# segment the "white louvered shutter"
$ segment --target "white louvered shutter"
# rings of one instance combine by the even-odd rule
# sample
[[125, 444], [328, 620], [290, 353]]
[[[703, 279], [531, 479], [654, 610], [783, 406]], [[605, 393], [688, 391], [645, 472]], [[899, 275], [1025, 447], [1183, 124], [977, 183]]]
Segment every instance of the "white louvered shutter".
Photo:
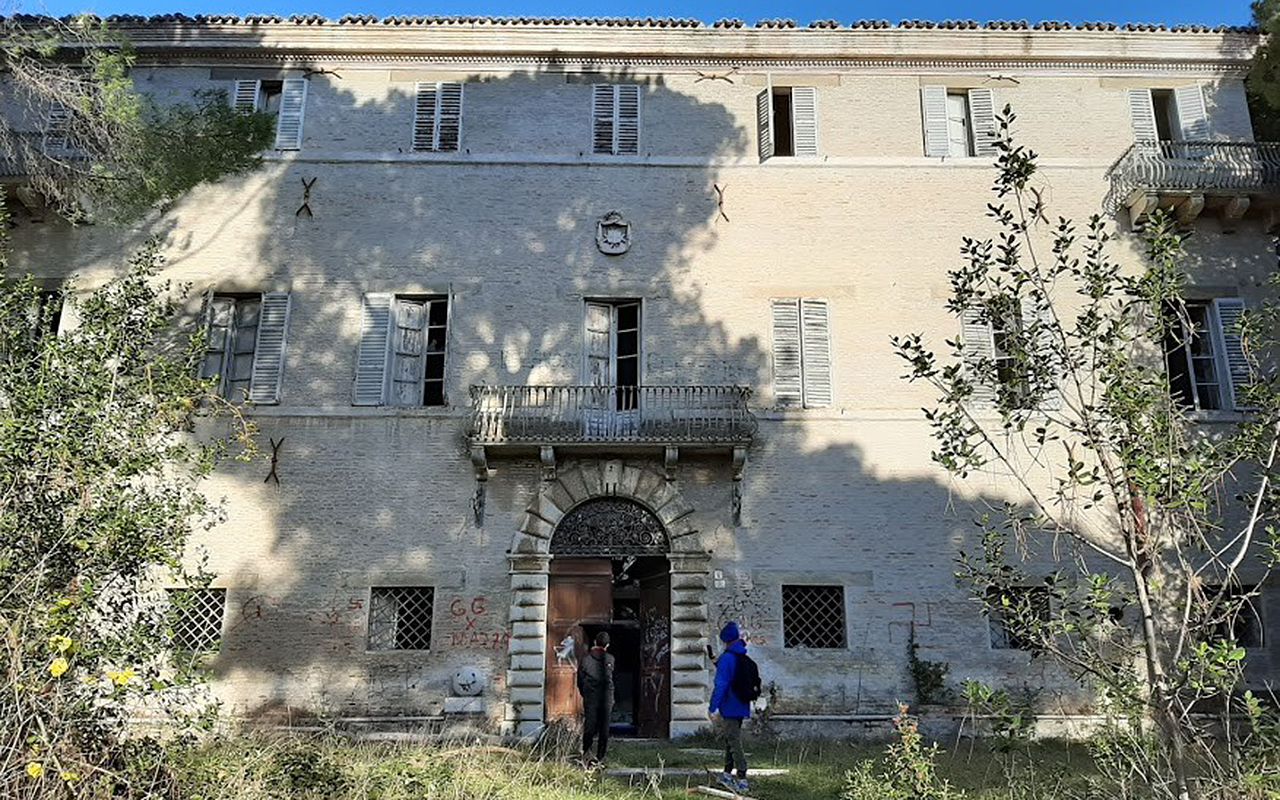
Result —
[[67, 108], [61, 103], [55, 102], [50, 105], [44, 138], [44, 147], [49, 150], [65, 150], [70, 148], [70, 139], [69, 135], [70, 115]]
[[1210, 136], [1209, 122], [1202, 88], [1198, 83], [1185, 86], [1177, 87], [1174, 92], [1178, 118], [1181, 130], [1181, 136], [1184, 141], [1207, 141]]
[[593, 121], [592, 148], [594, 153], [601, 154], [612, 154], [615, 137], [615, 118], [614, 87], [610, 85], [597, 84], [592, 86], [592, 117]]
[[[1053, 337], [1053, 311], [1047, 303], [1038, 303], [1028, 295], [1021, 298], [1021, 313], [1024, 327], [1032, 320], [1036, 321], [1035, 334], [1035, 341], [1029, 343], [1029, 348], [1034, 357], [1041, 360], [1055, 360], [1055, 343]], [[1053, 370], [1053, 384], [1040, 399], [1039, 408], [1046, 411], [1060, 410], [1062, 403], [1062, 399], [1060, 382], [1063, 378], [1061, 365], [1055, 364]]]
[[793, 142], [793, 152], [796, 157], [818, 156], [817, 102], [817, 90], [813, 87], [793, 87], [791, 91]]
[[1219, 329], [1219, 341], [1222, 347], [1222, 361], [1227, 375], [1230, 395], [1223, 398], [1224, 405], [1236, 409], [1246, 409], [1244, 393], [1252, 381], [1250, 365], [1245, 350], [1239, 326], [1244, 309], [1244, 301], [1239, 298], [1216, 298], [1213, 302], [1215, 316]]
[[925, 155], [931, 157], [942, 157], [950, 155], [950, 149], [946, 87], [942, 85], [928, 85], [921, 88], [922, 115], [925, 147]]
[[412, 151], [434, 151], [436, 147], [438, 102], [439, 98], [439, 82], [418, 82], [416, 86], [415, 109], [413, 125]]
[[968, 90], [970, 120], [972, 127], [974, 156], [992, 156], [996, 154], [995, 138], [997, 129], [995, 101], [993, 89], [988, 88], [977, 88]]
[[363, 297], [362, 328], [357, 355], [356, 373], [353, 391], [353, 405], [364, 406], [375, 406], [383, 403], [388, 357], [388, 340], [394, 295], [382, 293], [370, 293]]
[[233, 108], [239, 113], [251, 113], [258, 110], [258, 105], [260, 93], [260, 80], [235, 80], [232, 101]]
[[262, 295], [248, 397], [249, 401], [259, 404], [279, 404], [285, 363], [287, 333], [291, 302], [290, 292], [272, 292]]
[[282, 90], [277, 123], [277, 132], [274, 149], [283, 150], [299, 150], [302, 144], [305, 103], [308, 83], [306, 79], [285, 79], [282, 83]]
[[616, 104], [615, 141], [614, 153], [621, 155], [637, 155], [639, 151], [639, 119], [640, 89], [639, 85], [620, 85], [615, 87]]
[[415, 108], [412, 143], [412, 150], [422, 152], [452, 152], [459, 150], [461, 112], [462, 108], [462, 84], [455, 82], [418, 82], [416, 86]]
[[394, 325], [391, 329], [391, 371], [389, 405], [416, 406], [423, 404], [424, 386], [426, 317], [429, 303], [424, 300], [414, 300], [397, 298], [394, 304]]
[[438, 91], [439, 95], [436, 149], [441, 152], [454, 152], [459, 149], [463, 100], [463, 84], [456, 82], [441, 82]]
[[1154, 107], [1149, 89], [1129, 89], [1128, 94], [1128, 102], [1131, 122], [1136, 142], [1154, 142], [1158, 140], [1158, 135]]
[[983, 313], [981, 306], [975, 304], [965, 308], [962, 317], [962, 349], [966, 371], [966, 376], [973, 386], [971, 400], [976, 407], [992, 407], [995, 403], [995, 389], [989, 380], [983, 380], [991, 371], [980, 372], [977, 365], [984, 360], [989, 363], [994, 359], [995, 351], [993, 331], [989, 317]]
[[766, 89], [757, 96], [757, 121], [758, 143], [760, 161], [764, 162], [773, 156], [775, 152], [772, 109], [772, 94], [770, 89]]
[[801, 324], [801, 357], [804, 406], [808, 408], [825, 407], [832, 405], [832, 377], [828, 303], [826, 299], [804, 298], [800, 300]]
[[781, 406], [798, 406], [802, 404], [802, 356], [799, 302], [791, 298], [775, 298], [771, 300], [772, 330], [773, 385], [775, 404]]

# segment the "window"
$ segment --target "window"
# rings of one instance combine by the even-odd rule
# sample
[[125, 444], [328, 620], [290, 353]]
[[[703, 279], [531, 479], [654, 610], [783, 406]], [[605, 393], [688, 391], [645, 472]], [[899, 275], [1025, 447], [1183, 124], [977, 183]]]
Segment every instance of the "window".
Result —
[[[999, 407], [1007, 409], [1030, 409], [1053, 410], [1061, 407], [1061, 398], [1056, 380], [1040, 382], [1045, 378], [1058, 375], [1059, 369], [1048, 373], [1028, 368], [1029, 360], [1035, 358], [1038, 366], [1054, 355], [1048, 338], [1052, 331], [1048, 306], [1039, 306], [1032, 296], [1015, 298], [1002, 295], [992, 298], [985, 304], [975, 303], [966, 308], [962, 316], [963, 357], [972, 386], [971, 402], [977, 407]], [[1033, 387], [1033, 375], [1037, 380]]]
[[236, 110], [246, 113], [259, 112], [275, 115], [277, 120], [274, 148], [280, 150], [299, 150], [302, 142], [303, 121], [308, 82], [305, 78], [291, 78], [280, 80], [236, 80], [232, 101]]
[[371, 591], [368, 630], [368, 650], [375, 651], [413, 650], [422, 651], [430, 649], [432, 628], [434, 591], [433, 587], [374, 587]]
[[921, 88], [922, 113], [926, 155], [932, 157], [990, 156], [995, 153], [996, 122], [994, 93], [991, 89], [981, 88], [957, 90], [941, 85], [929, 85]]
[[1242, 395], [1250, 380], [1250, 368], [1245, 355], [1238, 326], [1244, 303], [1238, 298], [1219, 298], [1209, 301], [1188, 301], [1180, 307], [1171, 304], [1165, 307], [1166, 325], [1164, 349], [1171, 394], [1180, 405], [1195, 410], [1212, 410], [1241, 408], [1236, 399], [1237, 392]]
[[817, 90], [813, 87], [772, 87], [761, 92], [757, 98], [759, 155], [762, 162], [773, 157], [801, 157], [818, 155], [816, 106]]
[[1029, 357], [1023, 335], [1023, 321], [1020, 306], [1008, 298], [1000, 297], [989, 310], [993, 348], [993, 357], [999, 389], [1005, 396], [1001, 398], [1005, 407], [1026, 408], [1030, 395], [1025, 359]]
[[1198, 83], [1170, 89], [1130, 89], [1128, 95], [1131, 121], [1136, 141], [1145, 142], [1203, 141], [1209, 139], [1210, 133], [1207, 109], [1202, 88]]
[[359, 347], [353, 405], [445, 406], [445, 366], [449, 308], [448, 297], [440, 295], [409, 295], [369, 294], [364, 297], [364, 323]]
[[171, 621], [174, 649], [192, 653], [215, 652], [219, 649], [222, 633], [226, 590], [221, 588], [182, 588], [167, 590], [172, 613]]
[[460, 82], [419, 82], [416, 86], [415, 111], [413, 125], [412, 150], [416, 152], [456, 152], [459, 148], [463, 88]]
[[589, 402], [609, 411], [631, 411], [638, 408], [640, 379], [640, 343], [641, 307], [638, 299], [608, 301], [590, 300], [586, 302], [584, 327], [585, 381], [589, 386], [606, 387], [605, 396], [590, 398]]
[[991, 645], [993, 649], [1035, 650], [1035, 646], [1031, 638], [1038, 623], [1049, 623], [1051, 612], [1049, 591], [1045, 586], [1032, 587], [1008, 587], [1003, 591], [993, 588], [987, 592], [988, 619]]
[[201, 367], [201, 378], [216, 378], [218, 395], [233, 401], [244, 400], [262, 404], [279, 403], [284, 364], [285, 342], [290, 306], [290, 293], [267, 293], [263, 294], [214, 294], [208, 299], [205, 352]]
[[617, 85], [593, 85], [592, 114], [593, 124], [592, 153], [616, 155], [636, 155], [639, 151], [639, 116], [640, 86], [631, 84]]
[[1204, 600], [1215, 605], [1210, 613], [1213, 639], [1230, 641], [1244, 648], [1260, 648], [1264, 646], [1264, 632], [1258, 586], [1254, 584], [1225, 587], [1220, 585], [1206, 585], [1202, 588]]
[[771, 303], [772, 314], [773, 372], [774, 399], [778, 406], [826, 407], [832, 405], [832, 371], [828, 303], [822, 298], [772, 298]]
[[844, 588], [840, 586], [783, 585], [782, 589], [783, 631], [785, 648], [841, 649], [846, 647], [846, 634]]
[[73, 145], [71, 134], [71, 115], [66, 106], [58, 102], [53, 102], [50, 106], [46, 123], [44, 138], [44, 150], [50, 153], [65, 154], [76, 149]]

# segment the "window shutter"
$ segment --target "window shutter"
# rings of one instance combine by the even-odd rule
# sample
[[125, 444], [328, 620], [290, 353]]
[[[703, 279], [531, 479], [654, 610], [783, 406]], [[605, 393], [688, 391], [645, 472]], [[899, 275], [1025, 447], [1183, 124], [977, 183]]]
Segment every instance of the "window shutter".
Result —
[[791, 93], [794, 156], [818, 156], [817, 107], [817, 90], [813, 87], [793, 87]]
[[831, 357], [828, 302], [824, 299], [805, 298], [800, 301], [802, 332], [801, 338], [803, 398], [805, 408], [829, 407], [832, 403]]
[[997, 129], [995, 102], [993, 89], [988, 88], [975, 88], [968, 91], [970, 117], [972, 128], [974, 156], [992, 156], [996, 154], [995, 138]]
[[68, 130], [70, 121], [70, 116], [68, 110], [62, 103], [55, 102], [50, 105], [44, 139], [44, 146], [46, 150], [65, 150], [70, 148], [70, 142]]
[[598, 84], [593, 86], [592, 112], [593, 124], [593, 153], [613, 154], [615, 113], [614, 104], [614, 86]]
[[639, 151], [639, 119], [640, 87], [636, 85], [620, 85], [615, 87], [617, 100], [616, 132], [615, 154], [628, 155], [636, 155]]
[[362, 328], [357, 355], [356, 373], [353, 394], [353, 405], [364, 406], [375, 406], [383, 403], [388, 353], [388, 339], [393, 298], [392, 294], [372, 293], [364, 295]]
[[275, 404], [280, 401], [281, 387], [285, 363], [286, 342], [291, 300], [289, 292], [273, 292], [262, 295], [248, 399], [256, 404]]
[[416, 92], [412, 142], [411, 146], [413, 151], [431, 151], [436, 149], [436, 127], [439, 86], [438, 82], [418, 82], [416, 86]]
[[965, 308], [962, 315], [962, 351], [968, 379], [972, 384], [973, 390], [971, 397], [975, 407], [984, 408], [994, 407], [995, 401], [995, 390], [990, 381], [990, 368], [981, 371], [979, 365], [984, 361], [989, 364], [993, 361], [995, 352], [994, 337], [990, 320], [979, 304], [973, 304]]
[[611, 367], [613, 316], [612, 306], [601, 303], [587, 302], [585, 312], [585, 357], [586, 383], [593, 386], [606, 386], [613, 384], [613, 377], [610, 372]]
[[[1052, 308], [1046, 303], [1039, 303], [1031, 296], [1022, 296], [1021, 301], [1021, 313], [1024, 329], [1033, 324], [1035, 340], [1027, 344], [1037, 359], [1054, 361], [1053, 322]], [[1052, 374], [1052, 385], [1046, 388], [1043, 396], [1039, 398], [1039, 408], [1046, 411], [1059, 410], [1062, 404], [1061, 386], [1062, 370], [1055, 365]]]
[[260, 80], [235, 80], [232, 100], [233, 108], [239, 113], [251, 113], [257, 110], [260, 93]]
[[762, 163], [774, 155], [775, 149], [773, 131], [772, 104], [772, 92], [767, 88], [757, 96], [757, 123], [759, 156]]
[[921, 88], [922, 113], [925, 148], [925, 155], [931, 157], [943, 157], [950, 154], [950, 146], [947, 111], [947, 91], [944, 85], [929, 85]]
[[1223, 398], [1223, 405], [1238, 409], [1247, 409], [1243, 395], [1245, 391], [1251, 383], [1251, 368], [1244, 347], [1239, 328], [1241, 317], [1244, 311], [1244, 301], [1239, 298], [1216, 298], [1213, 303], [1222, 349], [1222, 361], [1225, 366], [1225, 372], [1229, 379], [1230, 395]]
[[1184, 141], [1207, 141], [1210, 135], [1208, 118], [1202, 88], [1198, 83], [1185, 86], [1177, 87], [1174, 91], [1177, 113], [1181, 129], [1181, 136]]
[[771, 299], [772, 323], [773, 385], [775, 404], [781, 406], [797, 406], [802, 404], [802, 371], [799, 303], [795, 299], [785, 298]]
[[437, 128], [436, 149], [441, 152], [456, 152], [460, 146], [460, 134], [463, 97], [463, 84], [456, 82], [442, 82], [438, 89], [439, 101], [437, 119]]
[[1158, 136], [1154, 109], [1150, 89], [1129, 89], [1128, 94], [1128, 101], [1130, 114], [1135, 140], [1139, 142], [1154, 142], [1158, 140]]
[[398, 299], [394, 303], [394, 328], [390, 329], [392, 337], [391, 350], [392, 364], [389, 405], [416, 406], [423, 404], [425, 359], [424, 354], [427, 302], [423, 300]]
[[307, 79], [285, 79], [282, 83], [282, 89], [275, 145], [276, 150], [297, 150], [301, 147], [303, 131], [303, 122], [307, 84]]

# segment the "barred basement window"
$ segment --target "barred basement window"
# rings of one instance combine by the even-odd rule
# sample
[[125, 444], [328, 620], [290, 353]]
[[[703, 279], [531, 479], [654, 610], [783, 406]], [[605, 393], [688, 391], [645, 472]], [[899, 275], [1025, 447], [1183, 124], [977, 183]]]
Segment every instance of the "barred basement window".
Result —
[[784, 648], [840, 649], [846, 647], [846, 633], [844, 591], [842, 586], [783, 585], [782, 593]]
[[168, 596], [172, 611], [173, 646], [177, 650], [196, 653], [205, 652], [215, 652], [219, 649], [222, 632], [226, 590], [221, 588], [208, 588], [192, 589], [168, 589]]
[[992, 609], [989, 616], [989, 631], [992, 649], [1012, 649], [1032, 651], [1037, 648], [1031, 638], [1037, 625], [1049, 622], [1051, 615], [1050, 595], [1047, 588], [1043, 586], [1028, 587], [1011, 587], [1004, 593], [994, 588], [988, 592], [988, 607]]
[[1241, 647], [1252, 649], [1264, 647], [1264, 626], [1261, 613], [1261, 601], [1256, 583], [1224, 587], [1220, 585], [1206, 585], [1202, 587], [1203, 598], [1219, 601], [1210, 622], [1212, 626], [1211, 640], [1232, 642]]
[[372, 651], [413, 650], [430, 650], [434, 593], [433, 587], [374, 587], [371, 592], [368, 648]]

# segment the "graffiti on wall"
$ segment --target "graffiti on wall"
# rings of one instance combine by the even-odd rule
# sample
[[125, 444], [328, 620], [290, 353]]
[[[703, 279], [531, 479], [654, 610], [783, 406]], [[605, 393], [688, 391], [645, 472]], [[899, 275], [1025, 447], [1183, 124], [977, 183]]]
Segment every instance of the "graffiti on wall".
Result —
[[468, 597], [458, 596], [451, 598], [448, 605], [447, 634], [447, 643], [450, 647], [462, 649], [499, 651], [506, 649], [510, 641], [510, 631], [491, 613], [488, 598], [482, 595]]
[[757, 587], [736, 589], [717, 603], [714, 608], [717, 631], [729, 621], [735, 621], [743, 632], [743, 638], [750, 645], [762, 646], [770, 644], [771, 634], [779, 624], [775, 614], [771, 612], [767, 590]]

